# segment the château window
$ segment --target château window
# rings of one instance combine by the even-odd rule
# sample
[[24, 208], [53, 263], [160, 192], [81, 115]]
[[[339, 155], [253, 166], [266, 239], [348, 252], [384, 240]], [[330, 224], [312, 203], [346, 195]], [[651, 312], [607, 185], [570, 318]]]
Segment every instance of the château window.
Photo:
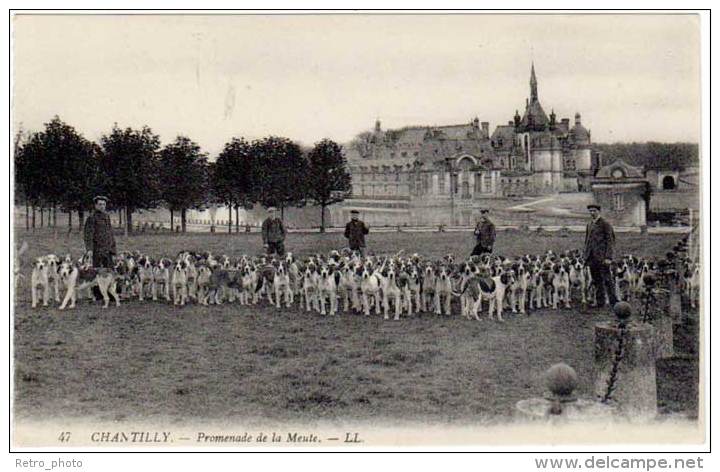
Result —
[[623, 195], [621, 194], [615, 194], [614, 197], [614, 207], [615, 211], [623, 211], [624, 209], [624, 202]]
[[486, 192], [490, 192], [491, 190], [492, 179], [490, 173], [488, 172], [484, 174], [485, 188]]

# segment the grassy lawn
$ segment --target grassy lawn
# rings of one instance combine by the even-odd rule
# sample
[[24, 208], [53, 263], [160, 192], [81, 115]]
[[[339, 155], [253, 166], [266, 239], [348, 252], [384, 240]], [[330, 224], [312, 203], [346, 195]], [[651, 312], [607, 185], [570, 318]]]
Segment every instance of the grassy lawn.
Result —
[[[544, 394], [543, 372], [552, 364], [563, 360], [575, 368], [580, 376], [580, 395], [592, 395], [593, 324], [610, 316], [606, 312], [569, 310], [535, 312], [530, 316], [510, 316], [505, 324], [425, 314], [396, 322], [350, 314], [326, 318], [294, 308], [278, 310], [266, 305], [250, 308], [236, 306], [176, 308], [165, 303], [130, 301], [107, 311], [83, 301], [76, 310], [61, 312], [54, 307], [31, 310], [26, 286], [19, 291], [15, 308], [15, 413], [18, 419], [70, 417], [122, 422], [150, 418], [177, 421], [200, 419], [332, 420], [412, 420], [445, 423], [482, 423], [503, 421], [512, 415], [516, 401]], [[181, 249], [207, 250], [234, 255], [259, 252], [259, 235], [196, 234], [192, 235], [144, 235], [118, 239], [119, 250], [137, 249], [155, 256], [174, 254]], [[394, 253], [401, 249], [434, 257], [469, 254], [473, 244], [470, 233], [390, 233], [371, 235], [370, 248], [378, 253]], [[692, 356], [658, 364], [658, 390], [660, 411], [697, 415], [697, 363]], [[582, 248], [583, 235], [575, 234], [566, 237], [500, 232], [496, 251], [509, 255]], [[17, 232], [16, 241], [27, 240], [30, 246], [24, 268], [29, 279], [29, 257], [50, 252], [79, 254], [81, 243], [78, 234], [53, 239], [50, 234]], [[631, 234], [618, 236], [618, 252], [649, 256], [665, 254], [678, 237]], [[342, 235], [291, 235], [286, 246], [300, 255], [342, 247]], [[689, 324], [676, 337], [679, 352], [697, 355], [697, 324]]]
[[[173, 257], [181, 250], [211, 251], [216, 254], [238, 255], [243, 254], [255, 255], [263, 252], [260, 233], [237, 233], [229, 234], [221, 232], [216, 234], [204, 233], [179, 234], [175, 233], [139, 234], [126, 237], [118, 233], [116, 237], [118, 250], [138, 250], [154, 257], [167, 256]], [[428, 258], [439, 258], [450, 253], [460, 258], [471, 253], [474, 245], [474, 238], [471, 232], [420, 232], [416, 233], [400, 232], [372, 233], [368, 236], [368, 251], [380, 254], [389, 254], [404, 250], [406, 254], [417, 252]], [[536, 254], [549, 250], [557, 252], [584, 248], [584, 233], [571, 233], [564, 238], [554, 233], [542, 234], [510, 230], [498, 232], [495, 248], [496, 253], [512, 257], [529, 253]], [[15, 233], [16, 245], [26, 240], [30, 245], [24, 261], [29, 261], [36, 256], [51, 253], [80, 255], [84, 249], [81, 234], [60, 234], [55, 240], [51, 231], [46, 229], [29, 232], [23, 229]], [[681, 237], [677, 235], [642, 235], [638, 233], [617, 233], [616, 252], [618, 256], [628, 253], [648, 257], [663, 256]], [[290, 233], [286, 241], [286, 250], [301, 256], [345, 247], [348, 243], [341, 233], [312, 234]]]

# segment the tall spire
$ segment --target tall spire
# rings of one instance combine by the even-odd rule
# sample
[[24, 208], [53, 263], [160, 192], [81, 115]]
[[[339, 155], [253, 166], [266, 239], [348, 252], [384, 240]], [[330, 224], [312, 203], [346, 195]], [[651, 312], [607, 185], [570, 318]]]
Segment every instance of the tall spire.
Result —
[[534, 60], [531, 66], [531, 68], [530, 89], [531, 95], [531, 101], [538, 101], [537, 82], [534, 67]]

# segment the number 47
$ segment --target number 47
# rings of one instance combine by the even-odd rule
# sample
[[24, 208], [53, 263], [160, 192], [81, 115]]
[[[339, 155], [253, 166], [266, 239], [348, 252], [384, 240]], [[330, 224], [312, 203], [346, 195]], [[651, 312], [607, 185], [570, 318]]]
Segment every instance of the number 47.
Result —
[[69, 442], [71, 435], [71, 433], [69, 432], [61, 432], [58, 438], [60, 442]]

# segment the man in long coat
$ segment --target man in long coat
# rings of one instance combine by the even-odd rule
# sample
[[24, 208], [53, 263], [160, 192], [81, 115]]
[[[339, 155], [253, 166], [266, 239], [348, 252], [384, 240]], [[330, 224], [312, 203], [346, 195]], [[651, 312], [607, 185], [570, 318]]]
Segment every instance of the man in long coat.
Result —
[[476, 238], [476, 244], [470, 256], [479, 255], [492, 252], [496, 236], [495, 226], [488, 217], [488, 209], [483, 209], [480, 211], [481, 215], [475, 229], [474, 234]]
[[281, 257], [285, 255], [284, 240], [285, 240], [286, 232], [281, 219], [277, 215], [277, 210], [273, 207], [268, 207], [269, 216], [264, 221], [262, 225], [262, 236], [264, 248], [265, 248], [268, 255], [275, 254]]
[[365, 239], [365, 235], [369, 234], [369, 229], [363, 221], [359, 220], [359, 212], [356, 210], [351, 210], [351, 221], [346, 224], [344, 235], [348, 240], [349, 246], [351, 250], [360, 252], [361, 255], [364, 255], [364, 250], [366, 246]]
[[[113, 268], [113, 257], [117, 254], [116, 245], [110, 218], [106, 211], [108, 198], [104, 196], [96, 196], [93, 200], [95, 209], [91, 215], [86, 219], [84, 227], [84, 241], [86, 250], [92, 259], [93, 268]], [[96, 300], [101, 300], [102, 296], [99, 287], [93, 286], [92, 292]]]
[[116, 245], [109, 215], [107, 214], [106, 209], [108, 198], [103, 196], [97, 196], [93, 199], [96, 210], [86, 219], [84, 227], [84, 239], [86, 251], [91, 254], [93, 266], [97, 268], [112, 268], [113, 262], [113, 258], [116, 254]]
[[595, 203], [587, 207], [591, 217], [591, 222], [587, 224], [584, 254], [585, 264], [589, 267], [593, 284], [596, 289], [596, 306], [601, 307], [605, 305], [606, 293], [611, 307], [617, 302], [617, 298], [610, 268], [613, 257], [615, 241], [614, 229], [601, 215], [601, 207]]

